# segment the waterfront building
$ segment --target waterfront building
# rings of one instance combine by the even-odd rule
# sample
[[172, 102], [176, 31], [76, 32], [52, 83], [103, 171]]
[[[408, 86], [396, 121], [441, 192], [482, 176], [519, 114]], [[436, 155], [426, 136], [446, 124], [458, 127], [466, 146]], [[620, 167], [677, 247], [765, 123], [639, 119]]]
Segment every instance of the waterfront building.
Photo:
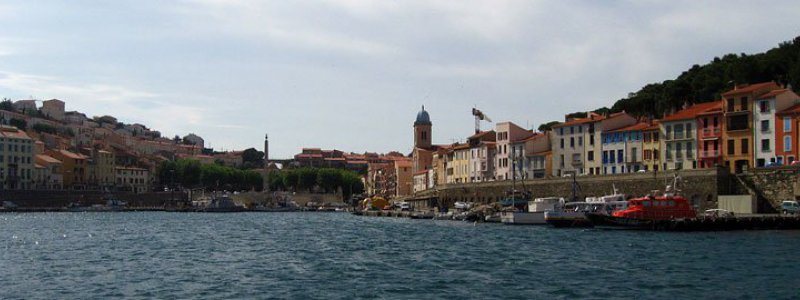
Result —
[[149, 190], [150, 175], [148, 169], [133, 167], [115, 167], [116, 175], [116, 184], [117, 190], [138, 193], [143, 193]]
[[724, 126], [722, 134], [722, 138], [725, 142], [725, 157], [724, 164], [733, 173], [740, 173], [754, 166], [753, 159], [754, 155], [753, 134], [753, 110], [755, 99], [774, 90], [781, 89], [775, 82], [766, 82], [749, 85], [736, 85], [733, 89], [722, 94], [724, 100], [723, 105]]
[[776, 113], [785, 110], [798, 103], [800, 97], [792, 91], [788, 89], [783, 88], [774, 90], [759, 96], [754, 103], [753, 116], [754, 140], [755, 144], [754, 158], [756, 167], [763, 167], [770, 163], [775, 164], [782, 164], [784, 161], [782, 156], [777, 156], [776, 151], [777, 143], [775, 138], [776, 134], [776, 127], [781, 126], [775, 117]]
[[496, 134], [494, 130], [488, 131], [481, 131], [469, 137], [468, 142], [470, 148], [469, 163], [469, 182], [478, 182], [491, 181], [495, 179], [495, 166], [496, 144]]
[[552, 154], [550, 141], [552, 132], [550, 130], [545, 132], [539, 132], [524, 140], [524, 146], [523, 175], [525, 179], [532, 179], [549, 177], [552, 172]]
[[415, 193], [423, 191], [434, 187], [434, 169], [430, 169], [428, 170], [423, 170], [414, 174], [413, 175], [413, 192]]
[[79, 152], [87, 158], [86, 163], [86, 183], [88, 187], [101, 189], [111, 187], [115, 185], [116, 170], [115, 169], [115, 155], [111, 152], [104, 150], [92, 148], [84, 148]]
[[705, 111], [699, 112], [696, 118], [697, 136], [697, 141], [699, 168], [708, 168], [723, 165], [724, 158], [724, 154], [721, 150], [724, 143], [722, 139], [722, 130], [724, 121], [723, 114], [723, 101], [715, 101], [713, 105]]
[[41, 109], [42, 114], [46, 117], [56, 121], [63, 122], [65, 117], [65, 104], [63, 101], [56, 99], [53, 99], [44, 101]]
[[[574, 172], [578, 174], [584, 174], [584, 159], [583, 132], [584, 128], [590, 129], [594, 135], [594, 122], [603, 116], [593, 113], [589, 113], [587, 118], [572, 118], [566, 117], [564, 122], [552, 126], [551, 142], [552, 152], [553, 176], [559, 177]], [[594, 152], [590, 153], [594, 156]], [[594, 169], [591, 173], [594, 174]]]
[[66, 150], [60, 149], [62, 150], [50, 150], [46, 154], [62, 162], [63, 185], [65, 189], [84, 190], [86, 187], [87, 157], [83, 155]]
[[[515, 163], [515, 159], [519, 160], [524, 159], [524, 145], [523, 140], [528, 138], [534, 134], [531, 130], [527, 130], [511, 122], [502, 122], [496, 124], [496, 143], [495, 171], [494, 178], [497, 180], [508, 180], [512, 178], [512, 167]], [[517, 179], [521, 178], [519, 173]], [[518, 165], [516, 170], [519, 170]]]
[[0, 189], [25, 190], [34, 188], [32, 182], [34, 178], [34, 155], [35, 151], [33, 141], [25, 132], [14, 127], [8, 126], [0, 125]]
[[452, 176], [447, 183], [468, 183], [470, 176], [470, 148], [469, 144], [457, 144], [452, 147], [452, 155], [448, 161], [448, 168], [450, 168], [452, 172]]
[[643, 150], [643, 130], [651, 125], [647, 122], [642, 122], [613, 130], [609, 130], [602, 133], [602, 161], [603, 165], [602, 174], [615, 174], [637, 172], [644, 169]]
[[800, 146], [798, 131], [798, 122], [800, 119], [800, 104], [796, 104], [780, 112], [776, 113], [775, 140], [775, 151], [778, 159], [788, 165], [792, 163], [798, 159], [798, 146]]
[[697, 143], [696, 119], [699, 114], [711, 109], [718, 103], [714, 102], [706, 102], [692, 105], [674, 113], [666, 116], [660, 120], [662, 135], [661, 146], [663, 153], [663, 170], [698, 169], [697, 154]]
[[412, 164], [411, 160], [405, 158], [403, 159], [399, 159], [394, 161], [395, 172], [397, 181], [396, 186], [396, 192], [395, 197], [401, 197], [411, 195], [413, 191]]
[[39, 174], [37, 174], [35, 184], [35, 189], [58, 190], [63, 189], [63, 185], [62, 162], [46, 154], [35, 155], [35, 162]]
[[447, 179], [448, 173], [447, 175], [448, 153], [451, 150], [449, 145], [439, 147], [433, 157], [434, 175], [434, 186], [444, 185], [448, 183]]

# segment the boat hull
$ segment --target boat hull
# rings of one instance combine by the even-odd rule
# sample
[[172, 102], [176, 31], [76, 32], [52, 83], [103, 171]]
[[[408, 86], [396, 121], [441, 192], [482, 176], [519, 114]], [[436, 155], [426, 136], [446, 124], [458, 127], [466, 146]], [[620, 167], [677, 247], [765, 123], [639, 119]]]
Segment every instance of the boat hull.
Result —
[[501, 215], [501, 223], [508, 225], [546, 225], [544, 217], [544, 212], [503, 212]]
[[582, 212], [562, 211], [549, 211], [545, 213], [545, 222], [557, 228], [570, 228], [574, 227], [581, 228], [593, 227], [594, 223], [586, 217], [586, 213]]
[[608, 227], [624, 228], [635, 229], [651, 229], [656, 225], [655, 220], [639, 219], [632, 218], [618, 217], [601, 214], [587, 214], [587, 216], [595, 226]]

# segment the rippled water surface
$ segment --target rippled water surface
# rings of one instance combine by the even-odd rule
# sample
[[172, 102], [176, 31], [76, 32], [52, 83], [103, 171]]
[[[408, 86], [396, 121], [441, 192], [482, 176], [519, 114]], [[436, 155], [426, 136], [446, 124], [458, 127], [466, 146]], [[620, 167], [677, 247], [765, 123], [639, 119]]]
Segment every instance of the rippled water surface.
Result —
[[563, 299], [586, 298], [800, 298], [800, 231], [723, 232], [719, 233], [667, 233], [558, 229], [440, 221], [360, 217], [342, 213], [257, 213], [211, 214], [144, 212], [140, 213], [54, 213], [0, 214], [0, 298], [9, 299], [207, 298], [212, 299], [292, 298], [305, 299], [357, 298], [416, 299], [447, 298]]

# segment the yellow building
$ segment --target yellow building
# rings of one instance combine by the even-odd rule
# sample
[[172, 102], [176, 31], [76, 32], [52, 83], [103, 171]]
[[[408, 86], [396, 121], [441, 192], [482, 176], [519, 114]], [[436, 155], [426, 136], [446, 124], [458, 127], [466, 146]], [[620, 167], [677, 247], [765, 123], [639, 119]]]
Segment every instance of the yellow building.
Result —
[[657, 122], [653, 122], [652, 124], [642, 129], [643, 138], [642, 139], [642, 159], [643, 169], [646, 171], [658, 171], [661, 164], [661, 135], [660, 124]]
[[468, 144], [461, 144], [453, 147], [452, 150], [452, 161], [448, 163], [452, 166], [452, 170], [453, 174], [451, 183], [465, 183], [469, 182], [470, 172], [470, 148]]
[[32, 189], [34, 176], [34, 145], [33, 141], [25, 132], [13, 127], [0, 125], [0, 189]]
[[87, 163], [88, 157], [83, 155], [65, 150], [51, 150], [46, 154], [62, 162], [63, 185], [65, 189], [75, 189], [80, 190], [86, 188], [86, 183]]
[[81, 153], [87, 157], [87, 176], [86, 180], [88, 185], [99, 188], [104, 188], [113, 186], [116, 183], [115, 158], [114, 154], [108, 151], [88, 148], [84, 148]]
[[149, 172], [147, 169], [131, 167], [115, 167], [116, 177], [116, 185], [118, 190], [124, 191], [128, 191], [136, 193], [142, 193], [148, 191], [149, 187]]

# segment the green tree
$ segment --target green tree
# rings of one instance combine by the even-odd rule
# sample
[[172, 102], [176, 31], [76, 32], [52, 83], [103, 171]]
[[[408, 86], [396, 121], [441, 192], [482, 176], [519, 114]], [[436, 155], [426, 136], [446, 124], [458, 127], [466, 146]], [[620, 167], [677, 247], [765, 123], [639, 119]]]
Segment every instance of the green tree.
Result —
[[12, 112], [16, 112], [16, 110], [13, 105], [13, 103], [10, 99], [6, 98], [2, 98], [4, 99], [0, 102], [0, 110], [3, 110]]
[[316, 182], [318, 186], [328, 193], [336, 191], [337, 188], [342, 186], [342, 174], [341, 170], [328, 168], [318, 169]]

